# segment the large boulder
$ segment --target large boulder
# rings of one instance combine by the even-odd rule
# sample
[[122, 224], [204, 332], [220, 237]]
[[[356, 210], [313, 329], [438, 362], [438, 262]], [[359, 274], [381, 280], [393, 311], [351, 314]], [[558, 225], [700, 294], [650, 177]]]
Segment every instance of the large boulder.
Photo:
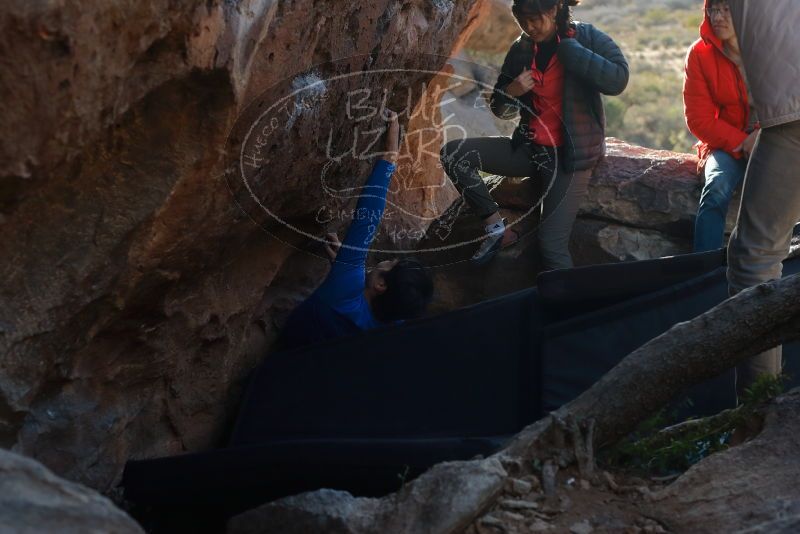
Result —
[[[607, 138], [607, 155], [598, 165], [589, 184], [587, 197], [579, 212], [571, 242], [574, 258], [577, 264], [585, 264], [646, 259], [691, 252], [693, 229], [702, 183], [697, 173], [697, 158], [693, 155], [639, 147], [614, 138]], [[738, 208], [738, 203], [734, 201], [729, 208], [734, 217]]]
[[644, 260], [691, 252], [691, 244], [687, 239], [676, 237], [654, 230], [627, 226], [612, 222], [583, 218], [578, 218], [575, 223], [571, 238], [570, 248], [574, 259], [578, 265], [587, 265], [610, 262]]
[[105, 533], [124, 534], [139, 534], [144, 532], [128, 515], [118, 508], [108, 499], [86, 487], [60, 478], [36, 461], [0, 448], [0, 530], [6, 534], [23, 533], [42, 533], [55, 532], [67, 534]]
[[589, 186], [588, 196], [579, 213], [580, 216], [613, 221], [632, 227], [657, 230], [673, 236], [691, 238], [693, 222], [697, 209], [702, 182], [697, 174], [697, 158], [692, 155], [635, 146], [613, 138], [608, 138], [606, 157], [597, 166]]
[[797, 532], [800, 527], [800, 493], [797, 489], [797, 481], [800, 476], [800, 459], [797, 454], [800, 444], [800, 390], [795, 390], [774, 400], [767, 410], [763, 420], [763, 429], [754, 439], [725, 451], [714, 454], [695, 465], [669, 486], [655, 494], [652, 505], [646, 507], [646, 513], [666, 525], [671, 531], [704, 533], [723, 532], [781, 533]]
[[444, 134], [441, 101], [446, 97], [453, 69], [451, 65], [445, 65], [442, 71], [429, 82], [408, 122], [403, 140], [403, 150], [397, 162], [397, 168], [387, 198], [387, 205], [374, 248], [395, 251], [405, 249], [413, 250], [414, 246], [422, 237], [428, 226], [439, 217], [459, 196], [455, 187], [447, 177], [440, 163], [439, 149], [442, 145]]
[[471, 35], [464, 46], [467, 50], [484, 55], [504, 55], [513, 41], [519, 36], [521, 31], [511, 11], [512, 0], [488, 0], [488, 13], [483, 23]]
[[[384, 100], [404, 111], [404, 124], [417, 108], [426, 85], [481, 19], [482, 0], [420, 2], [303, 0], [291, 3], [266, 0], [33, 2], [12, 0], [0, 5], [0, 51], [5, 69], [0, 91], [0, 177], [0, 355], [0, 443], [37, 458], [56, 472], [104, 491], [114, 484], [127, 458], [160, 456], [209, 447], [221, 441], [243, 377], [263, 355], [274, 336], [274, 323], [318, 284], [327, 267], [315, 237], [347, 226], [354, 201], [351, 194], [363, 181], [376, 154], [342, 156], [375, 140], [383, 121], [374, 110]], [[405, 173], [403, 183], [417, 189], [438, 178], [422, 169]], [[399, 197], [411, 204], [411, 225], [422, 224], [413, 210], [428, 200], [411, 193]]]

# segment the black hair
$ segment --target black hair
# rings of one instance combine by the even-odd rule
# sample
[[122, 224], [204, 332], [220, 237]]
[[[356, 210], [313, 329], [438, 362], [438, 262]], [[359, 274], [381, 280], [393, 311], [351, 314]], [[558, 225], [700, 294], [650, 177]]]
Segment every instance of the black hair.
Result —
[[420, 262], [414, 259], [403, 258], [394, 267], [382, 275], [387, 289], [372, 300], [372, 309], [378, 319], [383, 322], [388, 322], [415, 318], [421, 316], [432, 299], [433, 291], [433, 282], [429, 272]]
[[512, 11], [517, 19], [527, 15], [540, 15], [551, 10], [554, 6], [558, 6], [556, 17], [556, 25], [558, 34], [565, 37], [570, 30], [572, 23], [571, 7], [579, 4], [581, 0], [513, 0]]

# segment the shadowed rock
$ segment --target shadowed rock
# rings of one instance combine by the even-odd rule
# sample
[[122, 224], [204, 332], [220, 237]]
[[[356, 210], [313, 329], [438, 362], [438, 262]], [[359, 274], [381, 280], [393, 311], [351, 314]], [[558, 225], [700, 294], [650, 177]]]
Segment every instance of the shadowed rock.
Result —
[[0, 448], [0, 523], [3, 533], [45, 532], [56, 532], [68, 534], [82, 534], [90, 532], [112, 532], [116, 534], [138, 534], [144, 532], [135, 522], [109, 500], [91, 489], [58, 477], [36, 461]]
[[396, 493], [384, 499], [356, 498], [346, 492], [329, 490], [316, 491], [278, 500], [234, 517], [229, 522], [227, 532], [231, 534], [255, 534], [271, 532], [292, 533], [324, 532], [334, 534], [379, 534], [391, 532], [457, 532], [466, 527], [482, 510], [481, 502], [487, 505], [502, 492], [507, 474], [496, 458], [466, 462], [451, 462], [439, 464]]

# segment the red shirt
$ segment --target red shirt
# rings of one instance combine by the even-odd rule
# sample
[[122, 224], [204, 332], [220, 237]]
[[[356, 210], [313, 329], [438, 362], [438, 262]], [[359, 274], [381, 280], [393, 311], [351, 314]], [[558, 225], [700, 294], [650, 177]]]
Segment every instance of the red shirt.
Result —
[[534, 87], [532, 91], [532, 108], [534, 112], [529, 123], [529, 135], [532, 141], [540, 145], [557, 147], [564, 145], [562, 105], [563, 101], [564, 71], [563, 65], [558, 60], [557, 54], [553, 54], [543, 73], [537, 68], [536, 61], [538, 46], [534, 42], [534, 52], [531, 67], [531, 74], [534, 79]]

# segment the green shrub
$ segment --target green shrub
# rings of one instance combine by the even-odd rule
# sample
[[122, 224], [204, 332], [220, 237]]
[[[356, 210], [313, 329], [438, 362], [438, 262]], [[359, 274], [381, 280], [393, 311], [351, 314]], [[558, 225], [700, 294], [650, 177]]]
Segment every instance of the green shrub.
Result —
[[629, 468], [651, 474], [663, 475], [683, 472], [695, 463], [715, 452], [727, 449], [734, 430], [755, 414], [760, 405], [780, 394], [786, 380], [786, 376], [774, 377], [764, 374], [747, 391], [740, 406], [732, 410], [727, 410], [709, 418], [688, 421], [679, 427], [674, 427], [666, 432], [658, 433], [675, 421], [675, 413], [669, 414], [662, 410], [640, 425], [638, 429], [603, 456], [603, 460], [612, 465]]
[[642, 18], [642, 21], [645, 26], [658, 26], [667, 24], [671, 22], [671, 18], [670, 14], [665, 8], [657, 7], [646, 12]]
[[686, 15], [683, 19], [683, 28], [691, 30], [698, 30], [702, 22], [704, 17], [702, 13], [694, 13]]

